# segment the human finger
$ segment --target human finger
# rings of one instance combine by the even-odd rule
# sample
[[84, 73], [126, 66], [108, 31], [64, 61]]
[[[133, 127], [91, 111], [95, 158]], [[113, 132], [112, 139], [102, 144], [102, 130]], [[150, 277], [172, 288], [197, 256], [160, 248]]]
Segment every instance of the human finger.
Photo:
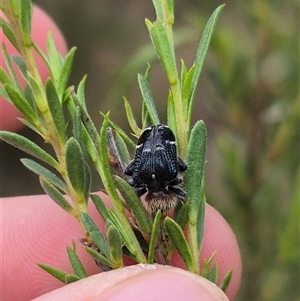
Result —
[[209, 281], [201, 277], [181, 269], [168, 266], [140, 264], [108, 272], [95, 275], [64, 287], [53, 291], [38, 298], [34, 301], [71, 300], [78, 301], [82, 300], [129, 301], [133, 300], [146, 301], [158, 300], [169, 301], [195, 300], [216, 301], [224, 301], [228, 300], [225, 294], [216, 286]]
[[[203, 241], [200, 257], [200, 264], [205, 260], [209, 259], [214, 252], [215, 254], [211, 267], [214, 263], [218, 263], [219, 269], [218, 285], [229, 270], [233, 270], [233, 274], [228, 288], [227, 287], [226, 294], [230, 300], [234, 299], [240, 286], [242, 267], [241, 257], [239, 247], [234, 233], [226, 221], [218, 211], [207, 203], [206, 208]], [[173, 266], [185, 268], [184, 264], [178, 253], [174, 252], [172, 263]]]
[[[4, 294], [11, 297], [15, 297], [12, 299], [26, 300], [33, 298], [63, 285], [40, 269], [36, 263], [45, 263], [67, 271], [72, 273], [65, 249], [65, 245], [71, 245], [72, 240], [77, 241], [77, 252], [82, 260], [89, 274], [100, 272], [91, 259], [82, 249], [77, 239], [81, 237], [81, 230], [76, 220], [57, 206], [48, 196], [37, 196], [10, 198], [2, 200], [3, 217], [3, 274]], [[209, 234], [210, 228], [213, 233], [216, 224], [218, 224], [219, 216], [213, 217], [214, 211], [207, 209], [205, 224], [205, 231]], [[90, 210], [93, 219], [98, 223], [99, 226], [104, 232], [105, 226], [92, 204]], [[227, 257], [233, 265], [234, 260], [229, 253], [233, 249], [229, 247], [224, 253], [221, 248], [217, 249], [223, 259]], [[205, 249], [210, 256], [215, 250], [216, 244], [209, 243]], [[101, 194], [105, 202], [110, 202], [105, 194]], [[180, 261], [175, 258], [173, 264], [180, 266]], [[238, 282], [233, 287], [237, 292]], [[220, 262], [220, 271], [224, 263]], [[14, 277], [9, 277], [14, 271]], [[27, 296], [25, 299], [20, 298]], [[208, 222], [211, 220], [215, 222]]]

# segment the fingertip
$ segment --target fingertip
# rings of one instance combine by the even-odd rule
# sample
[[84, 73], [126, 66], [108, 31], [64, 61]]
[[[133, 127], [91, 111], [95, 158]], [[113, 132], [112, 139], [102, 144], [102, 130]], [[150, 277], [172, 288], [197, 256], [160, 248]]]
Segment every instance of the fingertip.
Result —
[[[58, 206], [46, 195], [4, 199], [2, 204], [3, 214], [3, 247], [5, 258], [3, 258], [3, 271], [9, 274], [2, 275], [5, 282], [3, 293], [12, 296], [17, 300], [20, 296], [30, 299], [57, 288], [63, 284], [37, 267], [37, 263], [45, 263], [66, 271], [72, 272], [65, 247], [72, 244], [72, 240], [82, 237], [82, 233], [77, 221]], [[241, 265], [239, 249], [233, 233], [227, 223], [215, 209], [208, 205], [206, 211], [204, 238], [200, 262], [210, 257], [213, 252], [217, 251], [215, 259], [219, 263], [220, 280], [230, 268], [234, 270], [232, 280], [226, 293], [230, 300], [234, 299], [239, 287], [241, 275]], [[89, 275], [100, 271], [77, 241], [77, 252], [87, 270]], [[105, 226], [93, 204], [91, 203], [90, 213], [100, 229], [104, 232]], [[106, 195], [100, 194], [105, 203], [109, 204], [109, 200]], [[8, 276], [14, 270], [14, 279]], [[4, 251], [12, 248], [10, 246], [16, 246], [10, 252]], [[179, 265], [177, 260], [173, 265], [185, 268]], [[159, 281], [165, 282], [162, 276]]]
[[181, 269], [168, 266], [154, 265], [144, 265], [137, 265], [99, 274], [93, 276], [74, 283], [35, 299], [35, 301], [64, 300], [99, 300], [130, 301], [134, 300], [145, 301], [152, 300], [177, 301], [187, 300], [224, 301], [228, 300], [225, 294], [216, 286], [209, 281], [201, 277]]
[[206, 206], [206, 217], [202, 249], [201, 258], [204, 259], [208, 259], [215, 250], [216, 253], [212, 263], [213, 264], [217, 262], [219, 267], [219, 278], [218, 285], [229, 270], [233, 271], [231, 280], [225, 294], [233, 301], [240, 287], [242, 268], [242, 264], [240, 251], [236, 237], [233, 231], [227, 222], [223, 217], [216, 209], [209, 205]]
[[204, 278], [181, 269], [168, 266], [154, 265], [144, 265], [145, 271], [137, 275], [132, 276], [124, 281], [116, 284], [105, 290], [97, 300], [117, 301], [130, 300], [152, 301], [153, 300], [175, 301], [190, 300], [204, 300], [208, 301], [227, 300], [226, 296], [219, 288], [209, 281]]
[[[63, 210], [46, 195], [39, 195], [35, 196], [7, 198], [1, 200], [2, 214], [2, 232], [3, 236], [2, 249], [3, 264], [2, 275], [3, 289], [2, 293], [4, 297], [8, 295], [11, 300], [31, 299], [59, 287], [64, 285], [37, 266], [40, 263], [56, 267], [61, 270], [73, 273], [67, 254], [66, 246], [71, 246], [73, 241], [76, 243], [76, 251], [83, 264], [86, 269], [88, 274], [94, 274], [100, 271], [94, 263], [92, 259], [83, 249], [79, 241], [82, 236], [82, 231], [77, 220]], [[92, 207], [91, 215], [103, 231], [106, 226], [93, 207]], [[105, 201], [107, 197], [103, 195]], [[11, 273], [15, 274], [11, 278]]]
[[[206, 204], [205, 220], [204, 229], [203, 240], [200, 257], [200, 265], [205, 259], [207, 260], [215, 253], [214, 259], [212, 261], [212, 265], [217, 262], [219, 267], [219, 272], [218, 285], [229, 270], [233, 270], [232, 278], [226, 292], [226, 294], [230, 300], [234, 300], [235, 297], [239, 289], [241, 280], [242, 266], [240, 250], [235, 236], [231, 228], [226, 221], [218, 211], [208, 204]], [[185, 265], [177, 252], [175, 252], [172, 259], [172, 265], [185, 269]]]

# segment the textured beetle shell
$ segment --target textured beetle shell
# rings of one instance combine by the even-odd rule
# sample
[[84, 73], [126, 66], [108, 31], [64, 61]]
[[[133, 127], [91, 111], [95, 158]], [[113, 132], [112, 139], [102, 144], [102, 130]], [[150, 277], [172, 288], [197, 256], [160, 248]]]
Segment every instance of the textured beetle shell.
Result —
[[133, 162], [134, 166], [132, 177], [137, 186], [145, 184], [152, 187], [154, 190], [159, 191], [164, 188], [167, 184], [177, 176], [178, 168], [175, 137], [172, 131], [168, 128], [164, 126], [156, 126], [145, 130], [138, 141], [135, 158]]
[[[125, 174], [132, 177], [132, 181], [131, 185], [136, 188], [137, 194], [140, 196], [147, 192], [146, 201], [151, 212], [155, 206], [156, 210], [161, 209], [167, 211], [176, 206], [172, 203], [177, 203], [175, 199], [177, 194], [182, 199], [185, 194], [180, 188], [175, 186], [181, 183], [183, 181], [178, 178], [178, 173], [184, 171], [186, 167], [185, 163], [177, 157], [177, 151], [175, 137], [171, 129], [164, 125], [154, 125], [144, 130], [140, 138], [139, 138], [134, 159], [127, 167], [125, 170]], [[149, 204], [155, 204], [153, 206]]]

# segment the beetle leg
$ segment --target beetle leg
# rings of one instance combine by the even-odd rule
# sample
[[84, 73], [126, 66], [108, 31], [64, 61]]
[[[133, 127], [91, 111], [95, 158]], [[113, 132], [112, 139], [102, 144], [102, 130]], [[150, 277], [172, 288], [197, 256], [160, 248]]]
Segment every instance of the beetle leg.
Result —
[[134, 169], [134, 161], [130, 162], [132, 163], [128, 163], [130, 164], [125, 168], [124, 173], [125, 175], [132, 176]]
[[170, 190], [177, 194], [179, 196], [183, 198], [184, 199], [186, 195], [186, 193], [181, 189], [177, 187], [171, 186], [170, 185], [169, 190]]
[[180, 178], [176, 178], [174, 179], [171, 181], [170, 181], [168, 185], [171, 186], [175, 186], [180, 184], [181, 182], [182, 184], [182, 180]]
[[179, 157], [178, 158], [178, 163], [179, 171], [182, 172], [186, 170], [187, 168], [187, 166], [183, 160]]
[[144, 187], [137, 189], [136, 192], [137, 196], [140, 197], [147, 192], [147, 189]]

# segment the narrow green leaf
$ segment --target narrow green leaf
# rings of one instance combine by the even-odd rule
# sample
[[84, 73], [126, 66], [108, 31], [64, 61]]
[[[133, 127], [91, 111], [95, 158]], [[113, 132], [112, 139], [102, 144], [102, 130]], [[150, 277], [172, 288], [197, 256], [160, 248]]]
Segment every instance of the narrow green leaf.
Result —
[[174, 0], [166, 0], [166, 13], [167, 19], [166, 21], [168, 25], [172, 25], [174, 22]]
[[[134, 149], [136, 145], [130, 137], [118, 126], [113, 122], [110, 119], [109, 122], [109, 126], [111, 126], [123, 139], [128, 145]], [[99, 113], [103, 116], [106, 116], [102, 113]]]
[[21, 161], [25, 167], [32, 171], [38, 175], [43, 177], [44, 178], [49, 182], [61, 190], [65, 193], [67, 193], [67, 188], [65, 183], [57, 176], [49, 170], [44, 167], [38, 163], [30, 159], [21, 159]]
[[[72, 99], [72, 95], [73, 93], [77, 95], [74, 91], [74, 86], [69, 86], [64, 92], [62, 99], [62, 103], [65, 104], [68, 100]], [[73, 104], [75, 108], [75, 104], [73, 102]]]
[[189, 271], [194, 271], [195, 269], [193, 262], [192, 256], [187, 242], [183, 232], [179, 225], [172, 219], [170, 217], [166, 217], [164, 221], [164, 223], [167, 233], [173, 244], [175, 248], [178, 252], [182, 258], [186, 266]]
[[87, 276], [87, 274], [83, 266], [83, 265], [78, 256], [76, 253], [75, 245], [73, 242], [73, 248], [69, 247], [67, 247], [67, 250], [68, 256], [74, 272], [80, 279], [86, 278]]
[[47, 37], [47, 49], [49, 60], [48, 58], [49, 66], [50, 64], [51, 68], [49, 68], [53, 77], [54, 82], [57, 84], [58, 84], [60, 72], [61, 72], [61, 67], [60, 60], [57, 49], [56, 48], [52, 33], [50, 31]]
[[15, 35], [12, 30], [9, 24], [1, 17], [0, 18], [0, 26], [2, 29], [4, 34], [8, 39], [11, 43], [17, 50], [19, 53], [19, 48], [16, 40]]
[[71, 71], [73, 63], [74, 56], [76, 49], [77, 48], [73, 47], [66, 56], [61, 69], [59, 78], [57, 91], [59, 96], [62, 97], [67, 85]]
[[69, 213], [73, 215], [74, 215], [74, 209], [66, 199], [57, 188], [44, 178], [45, 177], [40, 176], [40, 183], [46, 194], [50, 196], [50, 198], [64, 210]]
[[201, 183], [200, 195], [199, 197], [200, 201], [200, 205], [198, 210], [197, 225], [197, 240], [198, 252], [200, 252], [202, 245], [203, 238], [204, 232], [205, 212], [206, 208], [205, 191], [204, 182], [205, 184], [204, 178], [204, 174]]
[[124, 101], [124, 105], [128, 122], [131, 128], [131, 129], [135, 135], [140, 136], [140, 135], [142, 131], [137, 125], [136, 121], [133, 115], [133, 112], [129, 103], [125, 97], [123, 97]]
[[52, 72], [52, 68], [50, 63], [47, 57], [44, 53], [39, 47], [36, 43], [32, 42], [32, 46], [33, 48], [38, 54], [42, 59], [46, 65], [51, 74], [53, 80], [55, 80], [55, 76], [53, 76]]
[[171, 90], [169, 90], [167, 108], [167, 121], [168, 125], [172, 130], [173, 131], [177, 141], [178, 138], [177, 127], [175, 108], [173, 97]]
[[209, 279], [210, 275], [210, 269], [208, 260], [204, 260], [202, 266], [201, 276], [207, 279]]
[[4, 59], [6, 65], [10, 76], [12, 80], [11, 82], [13, 83], [14, 87], [14, 89], [17, 89], [18, 91], [22, 91], [21, 90], [18, 79], [15, 72], [11, 62], [10, 56], [9, 55], [5, 44], [3, 42], [2, 45], [2, 55]]
[[106, 232], [106, 236], [107, 238], [107, 233], [108, 229], [111, 225], [114, 226], [115, 226], [115, 222], [114, 224], [113, 219], [107, 219], [105, 225]]
[[214, 252], [208, 259], [204, 259], [203, 265], [202, 268], [201, 275], [205, 278], [216, 284], [218, 279], [219, 272], [219, 268], [217, 262], [213, 263], [213, 259], [215, 258], [216, 252]]
[[41, 131], [30, 121], [26, 119], [22, 118], [18, 118], [24, 125], [32, 130], [38, 134], [43, 137], [43, 135], [42, 131]]
[[72, 115], [72, 120], [74, 137], [79, 143], [83, 151], [86, 152], [83, 150], [87, 147], [86, 146], [83, 141], [82, 134], [83, 136], [82, 131], [83, 125], [81, 119], [81, 115], [80, 108], [78, 107], [74, 107], [74, 111]]
[[99, 213], [104, 221], [106, 222], [107, 219], [111, 219], [110, 213], [106, 205], [100, 196], [93, 194], [92, 193], [91, 198], [92, 200], [95, 205], [96, 208]]
[[5, 84], [5, 88], [10, 100], [21, 113], [33, 124], [37, 127], [41, 128], [41, 124], [35, 108], [31, 100], [33, 100], [29, 98], [28, 89], [25, 88], [25, 89], [24, 93], [21, 93], [16, 89], [9, 85]]
[[196, 89], [203, 64], [208, 48], [210, 41], [216, 22], [218, 19], [224, 7], [224, 5], [220, 5], [214, 12], [211, 16], [208, 21], [201, 37], [199, 45], [197, 50], [195, 62], [195, 69], [193, 73], [193, 77], [192, 79], [191, 86], [188, 109], [188, 115], [190, 119], [192, 107]]
[[87, 130], [83, 125], [82, 128], [82, 143], [84, 146], [82, 150], [84, 151], [87, 158], [96, 166], [98, 164], [96, 163], [100, 161], [98, 150]]
[[131, 160], [129, 152], [125, 143], [121, 135], [117, 132], [116, 133], [116, 146], [118, 150], [121, 160], [126, 164], [128, 164], [130, 161]]
[[[142, 129], [144, 129], [152, 125], [151, 119], [150, 118], [148, 109], [146, 104], [143, 100], [142, 105]], [[145, 76], [144, 76], [148, 83], [149, 83], [151, 70], [151, 66], [148, 62], [147, 67], [147, 68], [145, 72]], [[139, 134], [138, 136], [140, 136]]]
[[100, 140], [99, 144], [100, 144], [99, 148], [100, 152], [100, 159], [101, 165], [99, 170], [102, 181], [107, 193], [111, 199], [114, 206], [114, 207], [118, 208], [119, 211], [123, 211], [124, 209], [123, 203], [121, 201], [117, 193], [113, 180], [110, 170], [109, 160], [107, 148], [107, 133], [109, 121], [109, 114], [105, 114], [103, 122], [100, 131]]
[[[130, 243], [130, 238], [131, 234], [135, 234], [134, 233], [131, 226], [130, 226], [129, 221], [128, 224], [130, 227], [130, 231], [133, 233], [128, 233], [123, 224], [122, 218], [124, 217], [123, 213], [118, 212], [118, 211], [113, 208], [109, 210], [110, 215], [110, 219], [113, 223], [119, 229], [120, 233], [121, 234], [125, 245], [127, 246], [126, 244]], [[126, 218], [126, 221], [128, 221], [127, 216]], [[132, 254], [134, 254], [133, 252]], [[140, 248], [140, 245], [139, 246]]]
[[152, 125], [152, 123], [149, 117], [149, 113], [146, 105], [143, 101], [142, 106], [142, 129], [144, 129]]
[[109, 163], [111, 167], [115, 170], [116, 174], [122, 177], [124, 176], [125, 165], [120, 156], [119, 152], [117, 148], [115, 139], [111, 128], [107, 128], [106, 135], [107, 133], [107, 147], [109, 155]]
[[[100, 161], [99, 154], [99, 150], [92, 139], [85, 126], [81, 123], [81, 129], [79, 129], [80, 133], [77, 132], [78, 136], [76, 136], [78, 140], [80, 136], [82, 137], [80, 141], [80, 145], [86, 157], [96, 166]], [[99, 144], [98, 142], [97, 145]]]
[[97, 149], [97, 153], [99, 153], [99, 135], [97, 130], [90, 116], [85, 107], [85, 105], [82, 105], [76, 94], [77, 93], [72, 93], [71, 95], [75, 105], [79, 107], [80, 109], [81, 120], [84, 125], [85, 128], [94, 144], [96, 149]]
[[206, 153], [206, 138], [207, 134], [205, 125], [203, 121], [197, 121], [194, 127], [191, 132], [191, 134], [188, 151], [186, 162], [188, 167], [185, 176], [185, 180], [187, 196], [190, 201], [190, 221], [195, 224], [196, 224], [199, 209], [201, 198], [200, 199], [201, 188], [201, 184], [203, 177], [205, 161]]
[[57, 169], [58, 169], [59, 165], [57, 161], [50, 155], [45, 151], [37, 145], [28, 139], [18, 134], [4, 131], [0, 131], [0, 139], [1, 139], [14, 146], [35, 157], [50, 165]]
[[85, 98], [85, 84], [87, 76], [85, 75], [81, 81], [80, 82], [77, 89], [77, 93], [78, 99], [83, 107], [86, 109], [85, 103], [86, 105]]
[[69, 275], [70, 274], [66, 272], [61, 270], [48, 265], [42, 264], [38, 264], [38, 266], [54, 277], [60, 281], [64, 283], [66, 283], [65, 280], [67, 275]]
[[0, 85], [0, 97], [4, 98], [5, 100], [12, 104], [12, 103], [3, 85]]
[[173, 218], [178, 225], [183, 229], [186, 224], [188, 220], [188, 215], [190, 202], [186, 202], [180, 207], [175, 208], [175, 209], [174, 213]]
[[162, 5], [160, 0], [152, 0], [153, 4], [155, 8], [157, 19], [162, 20], [163, 20], [163, 14]]
[[34, 111], [30, 105], [20, 92], [13, 87], [9, 85], [6, 84], [5, 87], [6, 91], [12, 102], [20, 112], [36, 125], [40, 123], [39, 118], [35, 111]]
[[61, 142], [65, 144], [66, 135], [65, 130], [66, 126], [63, 112], [61, 102], [55, 87], [51, 79], [48, 79], [46, 83], [46, 92], [48, 104], [53, 120], [57, 133], [58, 137], [59, 137]]
[[98, 134], [98, 132], [92, 120], [86, 110], [85, 111], [83, 107], [81, 107], [81, 118], [84, 125], [88, 133], [91, 138], [94, 145], [98, 152], [99, 154], [99, 149], [100, 149], [99, 145], [99, 141], [100, 137]]
[[231, 280], [233, 274], [233, 270], [229, 270], [225, 275], [219, 286], [221, 290], [223, 290], [225, 293], [227, 289]]
[[13, 85], [13, 84], [10, 78], [4, 69], [0, 66], [0, 82], [3, 84], [7, 84], [11, 86]]
[[68, 274], [67, 274], [65, 278], [65, 283], [67, 284], [75, 282], [81, 279], [76, 275]]
[[208, 280], [209, 280], [214, 283], [216, 284], [218, 279], [219, 271], [218, 265], [216, 262], [211, 269], [210, 271], [210, 275]]
[[113, 263], [114, 261], [114, 268], [118, 268], [123, 266], [122, 251], [122, 238], [118, 229], [112, 224], [108, 227], [107, 232], [107, 238], [109, 246], [110, 252], [110, 257], [112, 261]]
[[95, 260], [108, 267], [112, 267], [112, 263], [104, 256], [95, 250], [89, 247], [84, 247], [84, 248], [88, 254], [90, 254]]
[[47, 112], [49, 108], [47, 98], [44, 91], [44, 87], [39, 83], [37, 81], [31, 74], [27, 72], [29, 84], [35, 97], [36, 103], [37, 106], [42, 113]]
[[158, 236], [159, 232], [159, 228], [161, 220], [161, 210], [158, 210], [155, 215], [153, 223], [152, 228], [149, 246], [148, 257], [148, 262], [149, 264], [153, 264], [154, 262], [154, 256], [157, 243]]
[[124, 199], [133, 213], [135, 217], [141, 231], [144, 235], [149, 235], [151, 232], [152, 228], [152, 224], [148, 214], [141, 201], [137, 195], [136, 194], [135, 190], [123, 179], [117, 176], [115, 176], [115, 180], [119, 190]]
[[188, 71], [184, 79], [182, 89], [182, 96], [184, 104], [184, 113], [187, 118], [188, 118], [189, 108], [190, 94], [193, 77], [195, 69], [195, 64], [193, 64], [191, 68]]
[[212, 264], [213, 261], [217, 253], [216, 251], [214, 252], [213, 252], [211, 256], [206, 260], [204, 261], [206, 261], [208, 265]]
[[82, 117], [80, 108], [74, 104], [73, 99], [70, 94], [65, 101], [65, 102], [70, 113], [72, 117], [73, 125], [73, 130], [75, 138], [79, 143], [80, 141], [80, 145], [87, 159], [95, 165], [99, 162], [99, 154], [95, 144], [93, 141], [81, 119]]
[[23, 39], [27, 47], [31, 45], [31, 28], [32, 8], [32, 4], [31, 0], [22, 0], [21, 2], [20, 0], [21, 16], [21, 22]]
[[24, 79], [27, 79], [27, 71], [24, 61], [20, 56], [16, 55], [12, 55], [12, 60], [16, 63], [19, 68]]
[[[119, 230], [123, 240], [125, 249], [129, 251], [127, 252], [125, 251], [127, 255], [134, 259], [137, 262], [141, 263], [145, 263], [148, 261], [147, 260], [141, 246], [141, 243], [136, 236], [129, 222], [127, 217], [124, 214], [124, 210], [122, 211], [112, 208], [110, 211], [111, 219], [112, 221], [116, 226]], [[124, 254], [124, 249], [123, 252]]]
[[91, 172], [88, 164], [85, 161], [84, 168], [84, 189], [83, 193], [85, 201], [88, 202], [89, 196], [90, 196], [92, 180]]
[[149, 116], [153, 124], [159, 124], [159, 118], [157, 112], [152, 95], [149, 85], [148, 81], [147, 80], [143, 75], [139, 74], [138, 75], [138, 81], [143, 100], [145, 102], [147, 109], [149, 113]]
[[145, 79], [149, 82], [152, 69], [152, 67], [150, 63], [147, 63], [147, 68], [145, 72], [145, 76], [144, 74]]
[[85, 163], [83, 153], [80, 146], [78, 142], [78, 141], [74, 139], [76, 138], [70, 137], [66, 144], [66, 167], [69, 179], [75, 191], [80, 194], [83, 195], [85, 188]]
[[109, 258], [109, 248], [105, 239], [95, 223], [92, 219], [87, 213], [83, 212], [80, 213], [82, 221], [86, 229], [90, 234], [94, 242], [100, 250], [103, 255], [105, 255], [105, 257]]
[[24, 93], [24, 95], [26, 99], [26, 100], [34, 111], [35, 112], [37, 112], [36, 102], [35, 101], [33, 93], [30, 86], [28, 85], [26, 85], [26, 86], [23, 93]]
[[181, 89], [183, 89], [184, 85], [185, 77], [186, 79], [187, 69], [185, 63], [181, 58], [181, 72], [180, 77]]
[[171, 86], [175, 85], [177, 82], [177, 70], [176, 66], [174, 50], [171, 46], [167, 35], [165, 27], [162, 22], [158, 20], [152, 23], [146, 20], [146, 25], [150, 34], [153, 43], [156, 49], [160, 59], [160, 61], [166, 74], [168, 79]]

